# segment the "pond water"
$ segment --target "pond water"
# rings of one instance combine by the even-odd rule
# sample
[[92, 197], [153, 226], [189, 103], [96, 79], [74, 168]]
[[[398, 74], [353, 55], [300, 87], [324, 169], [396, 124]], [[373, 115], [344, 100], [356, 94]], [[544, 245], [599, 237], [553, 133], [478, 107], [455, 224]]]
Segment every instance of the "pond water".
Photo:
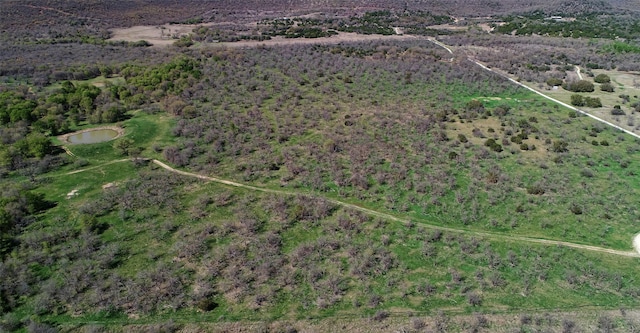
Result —
[[96, 129], [98, 130], [93, 130], [75, 134], [68, 137], [68, 142], [75, 144], [86, 144], [104, 142], [111, 140], [118, 136], [118, 132], [114, 130], [110, 129]]

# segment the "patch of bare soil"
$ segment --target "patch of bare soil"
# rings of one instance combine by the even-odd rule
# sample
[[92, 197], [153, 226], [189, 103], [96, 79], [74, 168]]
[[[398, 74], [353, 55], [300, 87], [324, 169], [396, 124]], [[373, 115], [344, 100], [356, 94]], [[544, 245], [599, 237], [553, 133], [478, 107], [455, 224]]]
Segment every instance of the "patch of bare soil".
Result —
[[638, 234], [634, 237], [633, 242], [633, 246], [636, 251], [640, 254], [640, 234]]
[[119, 41], [136, 42], [142, 40], [144, 40], [156, 46], [165, 46], [173, 44], [178, 37], [186, 35], [193, 31], [197, 26], [203, 26], [203, 24], [199, 25], [179, 24], [170, 24], [172, 25], [152, 26], [135, 26], [127, 28], [118, 28], [112, 30], [112, 37], [108, 40], [115, 41]]
[[[214, 24], [201, 24], [197, 25], [179, 24], [170, 24], [172, 25], [152, 26], [135, 26], [128, 28], [120, 28], [112, 30], [112, 37], [108, 40], [133, 42], [144, 40], [155, 46], [167, 46], [171, 45], [181, 36], [189, 34], [193, 29], [199, 26], [209, 26]], [[283, 45], [304, 44], [334, 44], [345, 42], [376, 40], [384, 40], [391, 39], [395, 40], [415, 38], [411, 36], [403, 36], [397, 35], [393, 36], [377, 35], [373, 34], [369, 35], [341, 32], [336, 35], [330, 37], [314, 38], [287, 38], [280, 36], [276, 36], [270, 40], [262, 41], [254, 41], [250, 40], [234, 42], [208, 43], [203, 45], [216, 45], [228, 47], [246, 47]]]

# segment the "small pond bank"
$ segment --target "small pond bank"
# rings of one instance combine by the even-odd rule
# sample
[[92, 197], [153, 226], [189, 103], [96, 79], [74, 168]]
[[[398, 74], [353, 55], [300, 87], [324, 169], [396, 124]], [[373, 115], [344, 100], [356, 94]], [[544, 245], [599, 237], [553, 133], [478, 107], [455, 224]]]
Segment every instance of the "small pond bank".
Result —
[[57, 138], [65, 144], [88, 144], [104, 142], [110, 141], [116, 139], [124, 134], [124, 129], [116, 126], [108, 126], [104, 127], [92, 128], [66, 134]]

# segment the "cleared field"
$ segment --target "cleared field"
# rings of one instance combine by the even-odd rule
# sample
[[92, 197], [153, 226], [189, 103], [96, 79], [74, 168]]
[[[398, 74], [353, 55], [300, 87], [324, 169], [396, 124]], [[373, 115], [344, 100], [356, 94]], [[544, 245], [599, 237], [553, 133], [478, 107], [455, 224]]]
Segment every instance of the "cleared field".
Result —
[[[298, 45], [329, 44], [336, 44], [348, 42], [369, 41], [397, 40], [424, 39], [423, 37], [404, 35], [391, 35], [393, 36], [371, 34], [367, 35], [345, 32], [339, 32], [338, 34], [330, 37], [310, 38], [288, 38], [281, 36], [277, 36], [268, 40], [260, 41], [246, 41], [230, 42], [208, 43], [200, 43], [201, 48], [210, 46], [221, 47], [241, 48], [261, 46]], [[108, 40], [115, 41], [126, 41], [133, 42], [144, 40], [156, 46], [168, 46], [173, 45], [178, 38], [172, 38], [171, 35], [178, 37], [183, 35], [187, 35], [195, 28], [201, 26], [207, 26], [207, 24], [202, 25], [176, 25], [154, 26], [137, 26], [129, 28], [117, 29], [112, 30], [112, 37]]]

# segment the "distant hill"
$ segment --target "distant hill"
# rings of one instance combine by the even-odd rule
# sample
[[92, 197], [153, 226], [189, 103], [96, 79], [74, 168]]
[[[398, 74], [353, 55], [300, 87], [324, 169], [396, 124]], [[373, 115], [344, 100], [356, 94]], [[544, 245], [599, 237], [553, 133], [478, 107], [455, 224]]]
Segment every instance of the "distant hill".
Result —
[[0, 29], [5, 29], [23, 27], [30, 24], [42, 24], [51, 25], [51, 21], [56, 18], [73, 19], [91, 19], [103, 26], [124, 26], [162, 24], [173, 21], [184, 21], [197, 17], [210, 18], [239, 17], [248, 19], [265, 15], [272, 16], [284, 12], [288, 13], [332, 10], [338, 14], [348, 15], [360, 12], [387, 9], [429, 11], [436, 14], [445, 14], [457, 16], [485, 16], [518, 13], [538, 10], [551, 14], [573, 14], [587, 12], [615, 13], [625, 11], [640, 12], [637, 1], [629, 0], [546, 0], [540, 1], [518, 0], [381, 0], [302, 0], [298, 1], [284, 0], [251, 0], [243, 1], [221, 0], [186, 0], [182, 1], [154, 0], [110, 1], [103, 0], [85, 1], [52, 0], [38, 1], [21, 1], [9, 0], [0, 2]]

